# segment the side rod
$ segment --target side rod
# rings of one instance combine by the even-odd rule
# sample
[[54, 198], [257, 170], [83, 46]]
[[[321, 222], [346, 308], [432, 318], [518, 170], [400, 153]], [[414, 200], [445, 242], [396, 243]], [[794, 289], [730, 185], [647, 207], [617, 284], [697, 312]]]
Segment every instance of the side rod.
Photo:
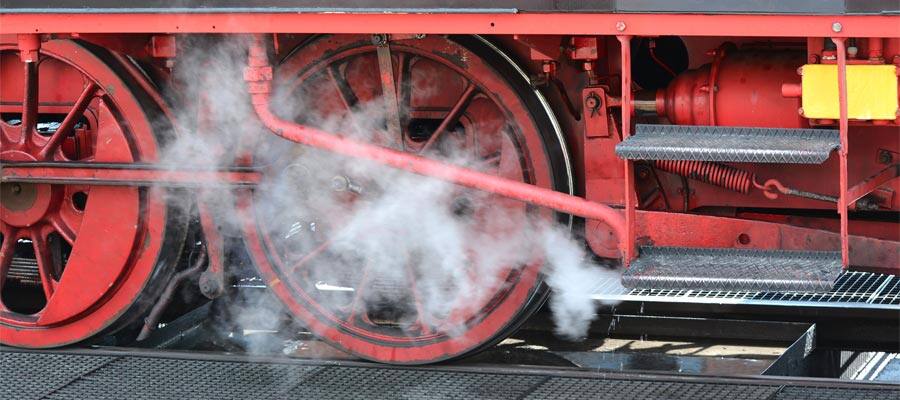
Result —
[[446, 181], [462, 186], [495, 194], [589, 219], [602, 221], [611, 227], [618, 240], [620, 251], [628, 244], [624, 218], [621, 212], [606, 205], [589, 201], [579, 197], [492, 175], [407, 153], [346, 138], [311, 127], [283, 120], [270, 111], [270, 97], [273, 72], [268, 56], [263, 36], [256, 36], [249, 49], [248, 64], [244, 74], [253, 106], [261, 122], [271, 131], [284, 139], [346, 156], [368, 160], [421, 175]]

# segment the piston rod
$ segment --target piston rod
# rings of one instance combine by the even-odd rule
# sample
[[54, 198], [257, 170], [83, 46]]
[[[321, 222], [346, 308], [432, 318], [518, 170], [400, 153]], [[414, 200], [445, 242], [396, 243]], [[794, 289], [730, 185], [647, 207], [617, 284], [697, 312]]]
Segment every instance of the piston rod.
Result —
[[625, 221], [622, 213], [606, 205], [589, 201], [579, 197], [492, 175], [407, 153], [346, 138], [311, 127], [283, 120], [270, 112], [270, 97], [273, 72], [262, 36], [256, 36], [249, 50], [247, 67], [244, 74], [253, 106], [261, 122], [276, 135], [291, 141], [346, 156], [368, 160], [421, 175], [446, 181], [466, 187], [491, 193], [590, 219], [602, 221], [612, 229], [619, 242], [620, 251], [628, 244], [625, 234]]

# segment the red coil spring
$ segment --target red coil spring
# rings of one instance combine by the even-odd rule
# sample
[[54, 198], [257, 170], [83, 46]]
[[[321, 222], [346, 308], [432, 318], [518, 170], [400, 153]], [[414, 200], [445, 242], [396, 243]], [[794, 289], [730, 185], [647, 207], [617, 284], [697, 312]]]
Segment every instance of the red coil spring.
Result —
[[654, 160], [654, 166], [658, 169], [731, 190], [744, 194], [748, 194], [755, 177], [752, 173], [729, 166], [710, 162], [698, 161], [676, 160]]

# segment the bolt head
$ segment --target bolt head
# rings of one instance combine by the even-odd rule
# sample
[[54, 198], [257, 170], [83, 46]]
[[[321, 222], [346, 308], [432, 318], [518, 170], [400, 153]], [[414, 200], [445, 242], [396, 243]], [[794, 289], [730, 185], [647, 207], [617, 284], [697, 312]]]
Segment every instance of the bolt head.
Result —
[[833, 32], [841, 32], [843, 27], [842, 28], [842, 24], [839, 22], [835, 22], [832, 24], [832, 28]]
[[624, 21], [618, 21], [615, 26], [616, 26], [616, 30], [620, 32], [624, 31], [626, 29], [626, 25]]

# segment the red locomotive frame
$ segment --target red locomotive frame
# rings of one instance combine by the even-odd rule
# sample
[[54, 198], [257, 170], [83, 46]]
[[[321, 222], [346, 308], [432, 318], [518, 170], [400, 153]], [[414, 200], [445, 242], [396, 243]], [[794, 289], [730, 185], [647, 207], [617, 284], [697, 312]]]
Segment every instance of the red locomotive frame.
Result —
[[[26, 132], [51, 106], [35, 83], [38, 57], [58, 57], [91, 79], [115, 70], [119, 77], [106, 77], [140, 100], [106, 98], [115, 103], [119, 122], [143, 121], [137, 109], [148, 104], [162, 116], [173, 112], [149, 79], [126, 56], [155, 71], [154, 78], [163, 81], [180, 56], [176, 46], [180, 36], [195, 34], [253, 34], [244, 78], [248, 86], [247, 98], [263, 126], [284, 139], [343, 155], [368, 160], [584, 218], [584, 238], [597, 256], [631, 262], [642, 245], [718, 248], [840, 251], [842, 267], [885, 273], [900, 274], [900, 230], [895, 219], [900, 207], [897, 159], [900, 155], [900, 116], [892, 120], [851, 120], [848, 114], [847, 65], [867, 63], [900, 67], [899, 17], [892, 15], [818, 15], [647, 13], [487, 13], [479, 12], [315, 13], [268, 12], [263, 9], [221, 12], [169, 11], [0, 10], [3, 50], [18, 57], [4, 60], [2, 77], [11, 79], [24, 64], [26, 78], [12, 90], [3, 91], [3, 113], [20, 115], [20, 129], [4, 121], [3, 184], [23, 183], [38, 188], [34, 202], [48, 204], [24, 217], [4, 209], [4, 238], [22, 236], [33, 244], [47, 309], [30, 316], [17, 315], [4, 305], [0, 328], [4, 343], [32, 347], [63, 345], [117, 329], [121, 314], [135, 314], [136, 296], [143, 291], [158, 297], [162, 282], [154, 280], [153, 265], [164, 261], [139, 258], [146, 252], [132, 245], [144, 237], [155, 252], [179, 235], [165, 229], [166, 203], [158, 198], [162, 187], [225, 185], [238, 188], [255, 186], [264, 174], [238, 162], [232, 168], [215, 171], [163, 171], [153, 165], [155, 149], [131, 137], [141, 136], [121, 126], [109, 139], [122, 145], [101, 155], [98, 147], [83, 150], [98, 156], [83, 160], [52, 155], [76, 145], [53, 133], [31, 146]], [[451, 45], [421, 37], [453, 34], [492, 36], [494, 45], [510, 52], [533, 81], [560, 82], [558, 91], [547, 85], [550, 112], [562, 127], [564, 151], [571, 184], [554, 186], [551, 178], [516, 181], [369, 143], [356, 141], [277, 117], [268, 109], [274, 76], [269, 45], [282, 56], [308, 35], [326, 33], [341, 37], [377, 34], [414, 54], [416, 46]], [[838, 127], [840, 143], [837, 153], [819, 167], [681, 162], [636, 163], [616, 156], [615, 146], [633, 135], [636, 120], [649, 113], [681, 126], [758, 126], [782, 128]], [[46, 225], [74, 245], [78, 221], [62, 212], [84, 187], [107, 187], [110, 196], [135, 196], [118, 218], [140, 220], [118, 249], [136, 260], [121, 261], [105, 282], [115, 289], [90, 298], [76, 291], [59, 307], [49, 299], [69, 296], [65, 285], [44, 266], [37, 244], [50, 236], [36, 227]], [[440, 339], [399, 345], [350, 335], [303, 301], [285, 302], [319, 334], [355, 353], [381, 361], [405, 363], [430, 362], [466, 354], [513, 327], [523, 305], [504, 302], [497, 306], [510, 320], [487, 316], [458, 341]], [[658, 62], [673, 78], [650, 98], [631, 90], [636, 39], [680, 36], [691, 53], [709, 49], [710, 66], [677, 72]], [[783, 81], [804, 64], [837, 64], [840, 118], [811, 120], [798, 113], [797, 81]], [[214, 217], [200, 205], [199, 213], [210, 263], [200, 282], [205, 295], [217, 296], [225, 289], [224, 240], [216, 233]], [[59, 89], [59, 96], [84, 111], [95, 97], [122, 95], [93, 83], [75, 90]], [[15, 241], [3, 240], [0, 284], [15, 254]], [[75, 41], [102, 48], [103, 57], [76, 58]], [[284, 299], [302, 297], [278, 279], [269, 279], [269, 286]], [[251, 253], [264, 254], [269, 243], [255, 233], [247, 245]], [[805, 49], [798, 59], [776, 60], [776, 49]], [[57, 132], [75, 131], [76, 118], [66, 113]], [[531, 294], [510, 289], [509, 298], [521, 302]], [[739, 40], [742, 50], [722, 45], [724, 36]], [[668, 197], [680, 187], [683, 207]], [[89, 268], [68, 274], [88, 279]], [[56, 76], [75, 73], [60, 65]], [[247, 232], [257, 232], [249, 215]], [[756, 176], [774, 179], [758, 183]], [[680, 177], [692, 178], [690, 187]]]

